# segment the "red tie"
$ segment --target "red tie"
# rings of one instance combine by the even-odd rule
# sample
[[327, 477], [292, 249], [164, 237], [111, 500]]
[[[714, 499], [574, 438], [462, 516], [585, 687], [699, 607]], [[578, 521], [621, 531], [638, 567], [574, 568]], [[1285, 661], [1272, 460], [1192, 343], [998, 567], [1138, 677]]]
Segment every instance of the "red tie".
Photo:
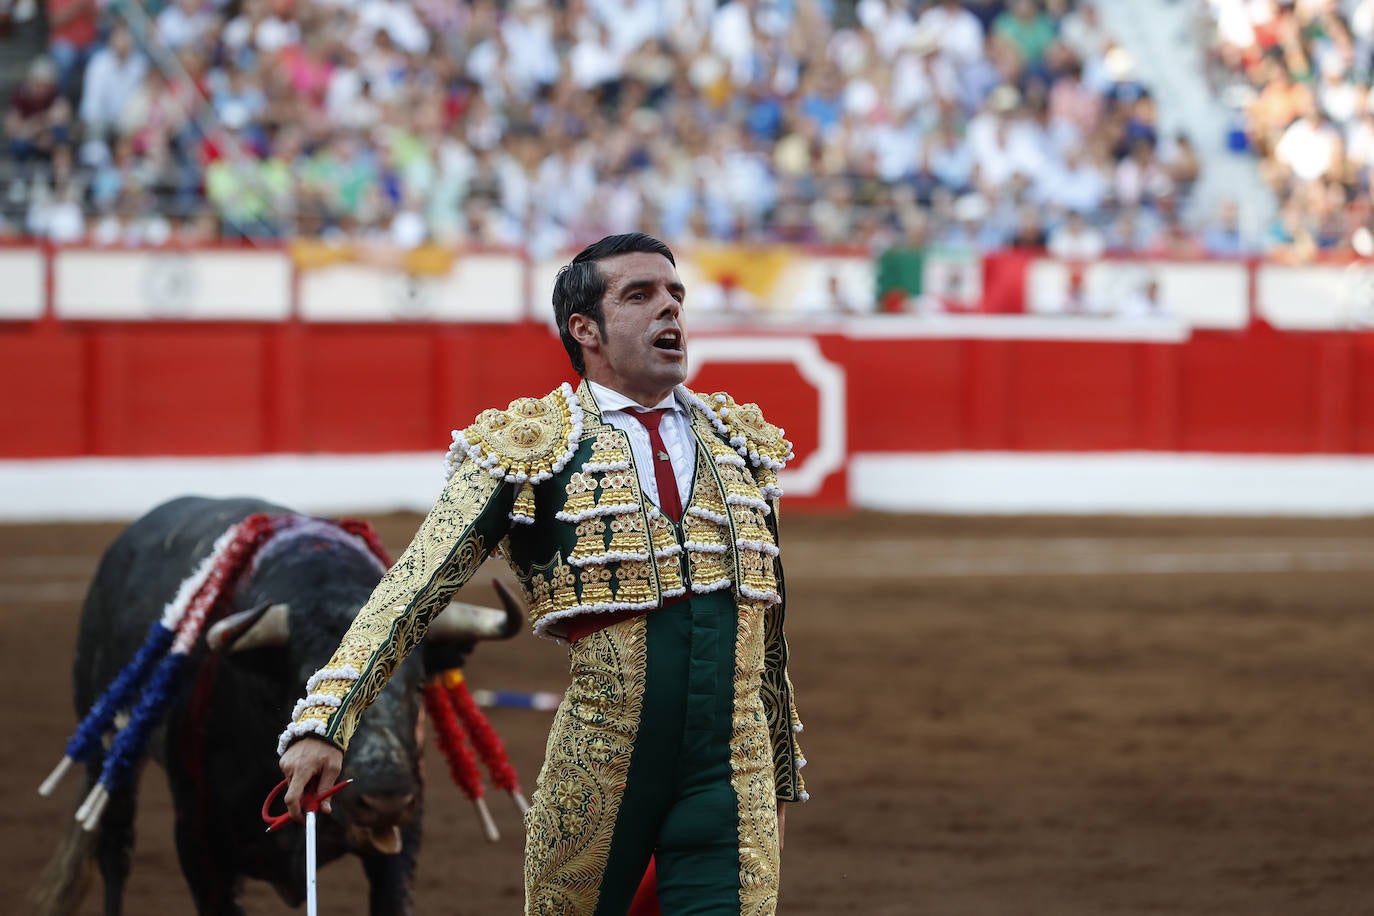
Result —
[[681, 521], [682, 511], [676, 477], [669, 454], [662, 439], [659, 429], [664, 414], [669, 413], [669, 407], [646, 411], [632, 410], [628, 413], [644, 426], [648, 433], [653, 454], [653, 464], [659, 495], [659, 507], [674, 522]]

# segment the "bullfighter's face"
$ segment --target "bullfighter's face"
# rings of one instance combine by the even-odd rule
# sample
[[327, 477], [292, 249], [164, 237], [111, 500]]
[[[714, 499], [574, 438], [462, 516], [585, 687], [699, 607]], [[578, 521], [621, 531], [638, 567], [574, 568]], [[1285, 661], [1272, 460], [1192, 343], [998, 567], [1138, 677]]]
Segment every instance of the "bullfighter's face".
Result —
[[582, 345], [588, 378], [617, 391], [647, 407], [658, 403], [686, 378], [687, 365], [686, 336], [683, 315], [685, 289], [672, 262], [657, 253], [633, 252], [598, 261], [598, 266], [606, 280], [606, 291], [602, 301], [605, 335], [589, 317], [569, 328]]

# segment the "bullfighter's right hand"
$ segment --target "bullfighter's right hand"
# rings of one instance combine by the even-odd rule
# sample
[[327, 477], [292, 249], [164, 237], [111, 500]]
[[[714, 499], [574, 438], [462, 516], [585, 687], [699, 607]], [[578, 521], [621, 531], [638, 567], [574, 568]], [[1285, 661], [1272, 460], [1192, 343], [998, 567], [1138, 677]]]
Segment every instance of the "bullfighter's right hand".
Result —
[[[316, 737], [306, 736], [294, 742], [280, 758], [279, 766], [289, 782], [284, 799], [291, 818], [298, 822], [304, 822], [305, 817], [302, 805], [302, 799], [307, 789], [317, 794], [325, 792], [336, 784], [342, 768], [343, 753], [332, 744]], [[320, 812], [331, 813], [332, 805], [328, 798], [320, 802]]]

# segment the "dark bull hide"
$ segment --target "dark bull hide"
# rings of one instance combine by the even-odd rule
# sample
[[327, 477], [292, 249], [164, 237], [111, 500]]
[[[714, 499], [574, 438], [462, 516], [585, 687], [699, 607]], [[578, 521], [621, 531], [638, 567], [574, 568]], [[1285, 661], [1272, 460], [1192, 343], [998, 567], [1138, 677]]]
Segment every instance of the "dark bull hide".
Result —
[[[267, 835], [259, 815], [262, 801], [281, 777], [276, 758], [277, 739], [310, 675], [325, 663], [385, 570], [377, 559], [330, 525], [302, 525], [268, 542], [238, 582], [223, 613], [194, 650], [182, 690], [149, 742], [148, 752], [167, 772], [175, 807], [175, 839], [181, 865], [200, 914], [241, 914], [237, 893], [244, 877], [268, 881], [291, 906], [304, 901], [304, 835], [297, 825]], [[421, 834], [421, 801], [417, 725], [422, 705], [423, 653], [413, 654], [364, 716], [345, 757], [343, 777], [355, 782], [333, 801], [333, 815], [319, 819], [318, 855], [321, 865], [351, 852], [360, 858], [370, 883], [371, 914], [410, 914], [414, 874]], [[188, 497], [163, 504], [127, 528], [105, 553], [85, 602], [74, 666], [75, 699], [79, 718], [139, 648], [153, 623], [222, 533], [253, 513], [289, 514], [291, 510], [250, 499], [216, 500]], [[113, 793], [95, 836], [69, 840], [66, 858], [80, 860], [93, 851], [105, 881], [105, 913], [118, 914], [130, 864], [137, 783]], [[448, 665], [460, 664], [478, 638], [508, 638], [522, 625], [520, 604], [503, 590], [505, 612], [454, 606], [434, 620], [425, 642]], [[65, 897], [50, 886], [75, 879], [49, 873], [49, 900]], [[88, 765], [87, 790], [99, 776], [99, 760]], [[49, 911], [63, 912], [68, 904], [54, 903]]]

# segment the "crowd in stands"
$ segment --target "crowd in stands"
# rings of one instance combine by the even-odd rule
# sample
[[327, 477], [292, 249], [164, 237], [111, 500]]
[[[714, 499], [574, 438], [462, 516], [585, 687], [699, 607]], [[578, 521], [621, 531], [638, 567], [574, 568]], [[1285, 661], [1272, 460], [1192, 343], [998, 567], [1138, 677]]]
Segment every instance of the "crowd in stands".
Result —
[[[642, 229], [679, 244], [703, 240], [887, 247], [1036, 248], [1079, 259], [1110, 253], [1236, 256], [1255, 251], [1227, 208], [1200, 225], [1183, 217], [1201, 166], [1189, 137], [1160, 134], [1154, 96], [1136, 79], [1130, 55], [1105, 32], [1091, 0], [506, 0], [173, 0], [126, 4], [105, 0], [47, 0], [51, 44], [9, 102], [4, 137], [15, 174], [6, 188], [11, 233], [96, 244], [305, 236], [413, 246], [421, 243], [523, 245], [540, 256], [614, 232]], [[1364, 91], [1349, 99], [1321, 86], [1287, 106], [1308, 116], [1309, 135], [1289, 138], [1281, 103], [1257, 98], [1254, 137], [1276, 163], [1273, 175], [1308, 214], [1367, 184], [1371, 126]], [[1223, 44], [1226, 60], [1253, 73], [1323, 67], [1333, 37], [1311, 28], [1269, 53]], [[1368, 28], [1350, 31], [1349, 79], [1368, 61]], [[1341, 130], [1343, 154], [1313, 170], [1314, 147]]]
[[1234, 99], [1246, 116], [1237, 141], [1262, 158], [1262, 174], [1279, 199], [1279, 213], [1262, 240], [1269, 251], [1304, 260], [1325, 253], [1374, 255], [1374, 207], [1371, 202], [1371, 171], [1374, 167], [1374, 97], [1369, 88], [1374, 71], [1374, 0], [1203, 0], [1214, 30], [1212, 72], [1213, 90]]

